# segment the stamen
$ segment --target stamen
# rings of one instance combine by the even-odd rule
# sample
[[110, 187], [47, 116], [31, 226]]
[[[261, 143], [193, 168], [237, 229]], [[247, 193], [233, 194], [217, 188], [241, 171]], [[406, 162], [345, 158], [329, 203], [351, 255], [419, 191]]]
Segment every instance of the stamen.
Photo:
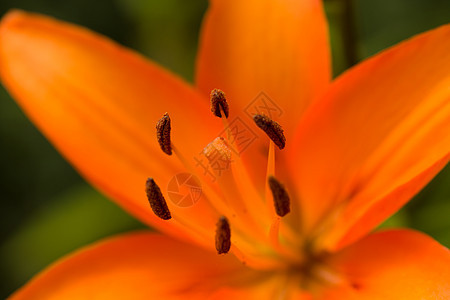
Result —
[[271, 189], [274, 201], [275, 210], [278, 216], [282, 217], [286, 215], [286, 214], [290, 212], [290, 199], [285, 188], [284, 187], [275, 177], [271, 176], [268, 179], [270, 189]]
[[229, 108], [224, 92], [218, 89], [215, 89], [211, 91], [210, 99], [211, 103], [211, 110], [216, 117], [222, 118], [222, 114], [221, 111], [224, 113], [226, 118], [228, 118], [229, 112]]
[[172, 218], [165, 199], [162, 194], [160, 189], [153, 179], [154, 178], [148, 178], [146, 184], [146, 192], [148, 200], [152, 209], [156, 216], [164, 220], [168, 220]]
[[[271, 140], [269, 144], [268, 156], [267, 165], [266, 178], [268, 178], [275, 175], [275, 144]], [[269, 201], [272, 195], [269, 185], [269, 181], [267, 181], [265, 187], [265, 204], [267, 211], [271, 216], [275, 214], [272, 201]]]
[[278, 147], [281, 151], [285, 146], [286, 138], [285, 138], [283, 129], [282, 128], [279, 124], [268, 117], [264, 115], [258, 114], [257, 114], [253, 116], [253, 119], [257, 126], [265, 132], [268, 136]]
[[[274, 176], [269, 174], [274, 174], [270, 172], [271, 168], [268, 167], [268, 188], [266, 185], [266, 199], [270, 199], [267, 195], [269, 189], [272, 193], [272, 196], [274, 200], [275, 212], [273, 212], [273, 208], [270, 209], [273, 215], [272, 221], [269, 228], [269, 240], [274, 249], [275, 249], [281, 254], [289, 258], [294, 261], [298, 260], [298, 254], [292, 251], [296, 247], [286, 247], [286, 245], [280, 243], [280, 233], [281, 217], [290, 212], [290, 202], [288, 194], [281, 183], [276, 180]], [[296, 245], [297, 236], [294, 234], [290, 234], [289, 227], [284, 227], [283, 234], [285, 241], [292, 245]], [[274, 162], [274, 147], [271, 141], [269, 150], [269, 167]], [[267, 205], [271, 201], [266, 201]]]
[[156, 127], [157, 133], [157, 139], [163, 152], [167, 154], [168, 155], [172, 155], [171, 136], [170, 137], [171, 129], [171, 121], [167, 111], [157, 123]]
[[220, 217], [217, 223], [216, 233], [215, 238], [215, 246], [218, 253], [219, 254], [226, 254], [230, 250], [231, 244], [231, 233], [229, 223], [227, 218], [223, 216], [221, 217]]

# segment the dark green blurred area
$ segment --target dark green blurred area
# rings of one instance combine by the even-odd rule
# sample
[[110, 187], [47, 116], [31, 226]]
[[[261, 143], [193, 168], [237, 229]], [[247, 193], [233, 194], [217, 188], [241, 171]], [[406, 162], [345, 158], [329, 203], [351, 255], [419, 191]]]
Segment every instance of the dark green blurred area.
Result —
[[[0, 163], [1, 167], [0, 236], [0, 299], [20, 286], [34, 274], [56, 259], [79, 247], [90, 243], [100, 238], [144, 227], [87, 185], [31, 124], [4, 90], [0, 87]], [[43, 13], [93, 29], [141, 52], [190, 81], [193, 77], [193, 68], [201, 19], [207, 7], [207, 0], [99, 0], [95, 1], [81, 0], [0, 0], [0, 15], [12, 8], [19, 8]], [[366, 1], [327, 0], [326, 4], [332, 42], [335, 74], [339, 73], [358, 61], [415, 34], [434, 28], [450, 21], [450, 2], [446, 0], [388, 0]], [[445, 245], [450, 246], [450, 167], [447, 167], [433, 182], [402, 210], [382, 226], [389, 227], [406, 226], [424, 231]]]

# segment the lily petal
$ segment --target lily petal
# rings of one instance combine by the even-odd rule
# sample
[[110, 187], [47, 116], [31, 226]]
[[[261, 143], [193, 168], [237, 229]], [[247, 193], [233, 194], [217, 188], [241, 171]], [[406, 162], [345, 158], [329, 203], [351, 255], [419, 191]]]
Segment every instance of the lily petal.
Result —
[[336, 225], [335, 230], [330, 232], [326, 238], [330, 242], [339, 237], [339, 241], [335, 244], [334, 248], [338, 249], [350, 244], [384, 221], [386, 217], [392, 215], [404, 205], [405, 200], [407, 201], [420, 191], [424, 185], [432, 179], [448, 162], [450, 158], [450, 154], [448, 154], [428, 168], [406, 183], [397, 187], [396, 189], [372, 205], [366, 210], [363, 209], [364, 213], [362, 215], [359, 213], [362, 205], [356, 201], [348, 206], [344, 212], [342, 217], [340, 217]]
[[244, 268], [240, 262], [231, 255], [221, 256], [161, 235], [144, 232], [138, 232], [109, 239], [85, 248], [56, 263], [48, 268], [11, 296], [10, 300], [31, 299], [169, 299], [204, 299], [206, 295], [213, 293], [219, 286], [225, 286], [239, 271], [242, 275], [249, 270]]
[[353, 225], [359, 227], [356, 235], [346, 238], [346, 243], [338, 246], [342, 247], [360, 237], [393, 213], [414, 196], [449, 161], [450, 140], [450, 26], [443, 26], [402, 43], [362, 63], [344, 74], [333, 83], [322, 100], [310, 110], [298, 130], [292, 154], [295, 159], [292, 169], [300, 197], [306, 225], [311, 231], [314, 226], [326, 240], [328, 248], [334, 248]]
[[345, 276], [344, 282], [338, 287], [329, 289], [324, 294], [323, 299], [388, 299], [422, 299], [450, 299], [450, 251], [429, 237], [418, 232], [407, 230], [395, 230], [382, 232], [373, 234], [359, 241], [355, 244], [337, 254], [334, 260], [335, 265], [338, 271]]
[[[111, 197], [126, 210], [144, 222], [174, 233], [174, 222], [162, 222], [151, 213], [144, 190], [147, 177], [154, 177], [164, 191], [171, 177], [185, 170], [176, 157], [163, 154], [156, 140], [155, 123], [167, 111], [172, 119], [172, 141], [188, 158], [193, 159], [220, 129], [213, 124], [204, 127], [204, 120], [213, 117], [205, 100], [179, 79], [138, 55], [91, 31], [43, 16], [14, 10], [5, 16], [0, 25], [0, 73], [3, 83], [33, 122], [80, 173], [98, 188]], [[184, 218], [198, 223], [203, 222], [199, 226], [213, 229], [217, 216], [209, 217], [206, 201], [192, 209], [185, 209], [179, 214], [193, 214], [198, 217]]]
[[298, 119], [316, 95], [326, 87], [330, 80], [330, 62], [327, 25], [321, 2], [317, 0], [298, 0], [290, 1], [254, 0], [240, 1], [212, 0], [204, 22], [197, 65], [197, 85], [207, 95], [214, 87], [224, 90], [230, 98], [236, 111], [243, 110], [262, 90], [291, 117], [290, 121]]
[[269, 300], [276, 299], [309, 300], [313, 300], [312, 294], [302, 291], [296, 284], [288, 285], [286, 284], [286, 280], [282, 281], [283, 280], [272, 279], [274, 280], [266, 281], [262, 284], [249, 286], [245, 288], [222, 288], [211, 296], [209, 300], [227, 300], [231, 299], [236, 300], [254, 300], [265, 299]]
[[[206, 96], [214, 88], [222, 89], [226, 93], [230, 106], [230, 118], [240, 116], [248, 123], [250, 128], [255, 128], [251, 118], [255, 113], [264, 113], [280, 122], [284, 129], [289, 144], [292, 133], [304, 111], [317, 95], [324, 91], [330, 81], [331, 73], [327, 25], [321, 1], [317, 0], [292, 0], [288, 1], [272, 0], [248, 0], [244, 1], [212, 0], [203, 25], [197, 62], [196, 84]], [[267, 150], [262, 151], [261, 141], [267, 141], [267, 137], [256, 128], [255, 133], [261, 137], [257, 143], [244, 151], [244, 159], [257, 174], [264, 174], [261, 153], [267, 158]]]

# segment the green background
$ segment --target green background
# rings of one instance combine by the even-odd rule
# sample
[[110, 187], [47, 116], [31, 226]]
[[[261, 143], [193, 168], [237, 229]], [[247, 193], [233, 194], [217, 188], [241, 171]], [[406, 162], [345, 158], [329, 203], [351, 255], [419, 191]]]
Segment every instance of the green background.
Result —
[[[0, 229], [0, 298], [4, 298], [24, 283], [34, 274], [59, 257], [79, 247], [106, 236], [143, 227], [140, 223], [130, 217], [84, 182], [34, 127], [0, 85]], [[69, 0], [0, 0], [0, 15], [14, 7], [47, 14], [88, 27], [135, 49], [191, 81], [201, 19], [207, 7], [207, 0]], [[415, 34], [437, 27], [450, 21], [450, 2], [446, 0], [361, 0], [357, 1], [329, 0], [325, 3], [330, 26], [335, 76], [360, 60]], [[450, 168], [446, 167], [414, 200], [382, 226], [387, 227], [411, 227], [426, 232], [446, 246], [450, 244]]]

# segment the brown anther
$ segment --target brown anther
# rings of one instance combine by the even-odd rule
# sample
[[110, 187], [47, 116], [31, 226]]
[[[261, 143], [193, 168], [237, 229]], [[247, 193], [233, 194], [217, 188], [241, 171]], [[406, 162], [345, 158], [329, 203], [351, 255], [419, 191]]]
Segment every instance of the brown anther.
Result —
[[171, 135], [171, 120], [168, 113], [166, 112], [157, 123], [156, 125], [157, 135], [157, 139], [162, 151], [168, 155], [171, 155], [172, 153], [171, 138], [170, 133]]
[[224, 114], [227, 119], [229, 115], [229, 107], [224, 92], [218, 89], [213, 89], [215, 90], [212, 90], [210, 95], [211, 109], [214, 115], [220, 118], [222, 117], [222, 115], [221, 110]]
[[269, 186], [271, 190], [273, 196], [275, 209], [277, 215], [281, 217], [285, 216], [286, 214], [290, 212], [290, 199], [288, 194], [285, 188], [275, 177], [271, 176], [268, 179]]
[[148, 178], [146, 182], [146, 192], [148, 200], [152, 209], [156, 216], [164, 220], [168, 220], [171, 219], [171, 215], [164, 197], [163, 196], [160, 189], [153, 179], [154, 178]]
[[231, 233], [229, 223], [227, 218], [223, 216], [221, 217], [220, 217], [216, 225], [217, 225], [215, 237], [215, 246], [218, 253], [219, 254], [225, 254], [229, 252], [231, 245]]
[[280, 150], [284, 148], [285, 146], [286, 139], [284, 135], [284, 132], [282, 128], [279, 124], [268, 117], [264, 115], [258, 114], [257, 114], [253, 116], [253, 119], [257, 126], [263, 130], [273, 142], [277, 145]]

